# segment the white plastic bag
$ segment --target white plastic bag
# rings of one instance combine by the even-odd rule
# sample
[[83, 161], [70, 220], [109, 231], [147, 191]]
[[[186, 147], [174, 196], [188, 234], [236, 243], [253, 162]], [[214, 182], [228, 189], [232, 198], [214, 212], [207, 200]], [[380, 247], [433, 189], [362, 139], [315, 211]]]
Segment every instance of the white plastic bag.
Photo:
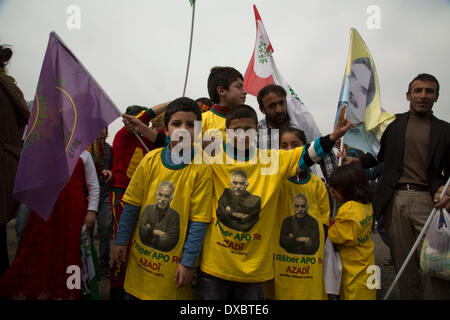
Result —
[[450, 214], [444, 209], [439, 212], [436, 212], [425, 237], [421, 250], [420, 257], [420, 266], [425, 275], [441, 278], [450, 281]]
[[339, 295], [342, 275], [342, 265], [340, 257], [338, 252], [334, 248], [333, 244], [328, 237], [325, 242], [324, 251], [323, 277], [327, 294]]

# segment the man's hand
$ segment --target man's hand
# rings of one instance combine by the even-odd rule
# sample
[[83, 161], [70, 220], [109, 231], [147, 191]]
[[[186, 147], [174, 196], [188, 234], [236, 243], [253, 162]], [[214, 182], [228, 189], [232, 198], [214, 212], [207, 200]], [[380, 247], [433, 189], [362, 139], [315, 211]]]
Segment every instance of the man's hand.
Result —
[[443, 191], [445, 186], [441, 186], [438, 190], [434, 196], [435, 207], [434, 205], [434, 207], [438, 209], [445, 208], [446, 211], [450, 212], [450, 188], [449, 186], [445, 195], [444, 194], [441, 200], [440, 198], [441, 194]]
[[[338, 151], [337, 156], [338, 160], [340, 158], [342, 158], [342, 164], [349, 164], [356, 163], [360, 163], [360, 159], [355, 157], [347, 157], [347, 153], [345, 152], [349, 149], [348, 145], [344, 144], [344, 150], [342, 151]], [[340, 140], [339, 139], [336, 143], [336, 147], [337, 145]], [[340, 145], [339, 146], [340, 148]]]
[[345, 113], [347, 106], [348, 105], [344, 104], [339, 113], [338, 120], [336, 126], [334, 130], [330, 135], [330, 137], [331, 141], [335, 142], [340, 138], [345, 135], [346, 132], [352, 127], [354, 127], [353, 123], [347, 118], [345, 118]]
[[147, 128], [148, 128], [145, 124], [134, 116], [125, 114], [122, 114], [124, 126], [129, 131], [133, 131], [134, 129], [137, 133], [142, 134], [146, 127]]
[[144, 228], [149, 229], [151, 229], [151, 224], [148, 222], [144, 224]]
[[297, 240], [295, 241], [300, 242], [307, 242], [311, 239], [308, 237], [299, 237], [295, 239]]
[[235, 212], [233, 212], [232, 215], [234, 217], [242, 220], [243, 219], [247, 217], [248, 217], [248, 215], [243, 213]]
[[166, 232], [164, 232], [160, 230], [154, 229], [153, 231], [153, 235], [159, 236], [160, 237], [166, 235]]
[[85, 225], [86, 223], [87, 228], [93, 230], [94, 226], [95, 226], [96, 218], [96, 212], [94, 211], [88, 210], [84, 220]]
[[127, 246], [123, 245], [118, 245], [116, 244], [113, 249], [113, 260], [119, 265], [125, 264], [126, 260]]
[[107, 183], [110, 183], [111, 182], [113, 178], [113, 174], [111, 170], [104, 169], [103, 171], [102, 169], [102, 176], [103, 180]]
[[177, 268], [174, 277], [174, 281], [177, 282], [176, 288], [179, 288], [189, 284], [192, 283], [193, 277], [193, 269], [185, 266], [180, 263]]

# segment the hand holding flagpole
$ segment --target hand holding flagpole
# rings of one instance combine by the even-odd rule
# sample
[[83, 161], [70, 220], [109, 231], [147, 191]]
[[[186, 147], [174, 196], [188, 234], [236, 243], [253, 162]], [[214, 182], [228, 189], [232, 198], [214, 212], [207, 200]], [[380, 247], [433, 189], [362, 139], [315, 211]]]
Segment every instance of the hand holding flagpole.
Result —
[[[408, 264], [412, 256], [415, 252], [422, 238], [426, 232], [433, 218], [438, 211], [434, 207], [433, 209], [429, 216], [418, 237], [416, 241], [410, 251], [403, 264], [397, 274], [395, 278], [384, 297], [383, 296], [383, 300], [387, 300], [402, 274], [404, 270]], [[441, 193], [440, 200], [442, 200], [442, 198], [446, 193], [450, 183], [450, 178], [449, 178], [446, 183], [443, 192]]]

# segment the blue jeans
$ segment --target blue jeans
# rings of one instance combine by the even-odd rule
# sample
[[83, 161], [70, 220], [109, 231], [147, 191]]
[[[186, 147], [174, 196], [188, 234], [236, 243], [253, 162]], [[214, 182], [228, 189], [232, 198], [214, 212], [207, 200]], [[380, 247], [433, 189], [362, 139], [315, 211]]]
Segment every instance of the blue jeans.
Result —
[[263, 300], [264, 296], [262, 285], [261, 283], [243, 283], [230, 281], [218, 278], [206, 273], [200, 271], [199, 274], [198, 286], [195, 290], [198, 292], [197, 297], [200, 300]]

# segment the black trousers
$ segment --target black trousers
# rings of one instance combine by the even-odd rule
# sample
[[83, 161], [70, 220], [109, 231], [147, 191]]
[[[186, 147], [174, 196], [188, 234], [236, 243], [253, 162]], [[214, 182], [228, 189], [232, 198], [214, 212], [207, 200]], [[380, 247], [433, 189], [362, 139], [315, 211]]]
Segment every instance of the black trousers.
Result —
[[5, 224], [0, 224], [0, 277], [2, 276], [5, 271], [9, 268], [9, 260], [7, 246], [7, 225]]

